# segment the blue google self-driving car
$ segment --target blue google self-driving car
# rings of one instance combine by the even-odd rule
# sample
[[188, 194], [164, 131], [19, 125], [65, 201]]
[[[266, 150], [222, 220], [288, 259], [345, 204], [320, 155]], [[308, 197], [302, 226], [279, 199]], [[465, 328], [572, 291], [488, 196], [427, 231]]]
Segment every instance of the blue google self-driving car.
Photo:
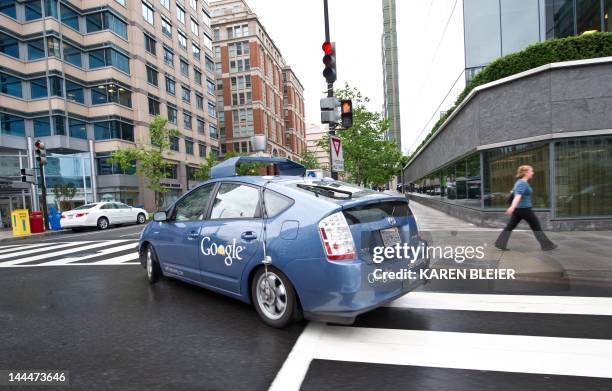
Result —
[[[286, 159], [261, 157], [233, 157], [213, 167], [210, 180], [189, 191], [164, 212], [158, 212], [142, 233], [139, 244], [140, 258], [150, 283], [154, 283], [163, 276], [179, 279], [253, 304], [263, 321], [273, 327], [284, 327], [303, 316], [307, 319], [349, 324], [359, 315], [407, 293], [422, 284], [423, 280], [383, 280], [371, 278], [375, 269], [386, 271], [417, 270], [430, 266], [427, 259], [387, 259], [380, 264], [373, 261], [372, 250], [378, 246], [394, 246], [398, 243], [422, 247], [415, 220], [405, 198], [376, 192], [335, 180], [304, 177], [305, 167]], [[241, 162], [275, 163], [277, 176], [236, 176], [236, 165]]]

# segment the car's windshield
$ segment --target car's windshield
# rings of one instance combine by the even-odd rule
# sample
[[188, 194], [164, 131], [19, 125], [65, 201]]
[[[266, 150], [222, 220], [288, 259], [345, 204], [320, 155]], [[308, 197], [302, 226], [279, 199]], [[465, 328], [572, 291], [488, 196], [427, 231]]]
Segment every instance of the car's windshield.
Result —
[[90, 209], [96, 206], [97, 204], [98, 203], [93, 203], [91, 204], [86, 204], [73, 209], [74, 210], [81, 210]]

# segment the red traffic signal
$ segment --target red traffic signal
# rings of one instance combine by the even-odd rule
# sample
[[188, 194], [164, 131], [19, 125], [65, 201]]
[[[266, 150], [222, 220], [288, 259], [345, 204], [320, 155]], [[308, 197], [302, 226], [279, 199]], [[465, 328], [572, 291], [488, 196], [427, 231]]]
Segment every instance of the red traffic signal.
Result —
[[335, 55], [336, 57], [335, 43], [329, 42], [326, 41], [322, 46], [322, 48], [325, 54], [323, 58], [323, 62], [326, 68], [323, 71], [323, 75], [329, 85], [335, 82], [337, 78], [336, 69], [336, 62]]
[[41, 140], [37, 140], [34, 145], [37, 150], [44, 149], [45, 149], [45, 145], [44, 144]]
[[322, 50], [324, 51], [325, 55], [331, 55], [333, 51], [333, 45], [331, 42], [325, 41], [322, 46]]

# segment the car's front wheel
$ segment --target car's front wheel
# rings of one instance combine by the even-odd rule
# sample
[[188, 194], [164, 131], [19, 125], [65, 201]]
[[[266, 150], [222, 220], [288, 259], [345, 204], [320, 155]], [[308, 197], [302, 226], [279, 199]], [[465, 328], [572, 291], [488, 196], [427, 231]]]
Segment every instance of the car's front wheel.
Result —
[[104, 230], [108, 229], [109, 225], [109, 222], [107, 218], [105, 217], [100, 217], [97, 222], [97, 228], [100, 230]]
[[152, 284], [156, 283], [161, 277], [162, 275], [160, 264], [154, 249], [152, 245], [148, 245], [146, 252], [146, 264], [145, 262], [146, 270], [146, 276], [149, 283]]
[[146, 217], [143, 213], [139, 213], [137, 217], [137, 224], [144, 224], [146, 221]]
[[255, 274], [251, 284], [251, 291], [254, 307], [263, 321], [270, 326], [277, 328], [284, 328], [300, 318], [301, 313], [294, 288], [288, 278], [276, 268], [269, 266], [266, 271], [264, 267], [259, 268]]

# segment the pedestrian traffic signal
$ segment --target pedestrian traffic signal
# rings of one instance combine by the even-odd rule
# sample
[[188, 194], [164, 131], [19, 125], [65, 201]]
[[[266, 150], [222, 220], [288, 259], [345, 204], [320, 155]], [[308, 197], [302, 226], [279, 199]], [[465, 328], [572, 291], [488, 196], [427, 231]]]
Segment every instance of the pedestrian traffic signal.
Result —
[[21, 182], [32, 183], [34, 183], [34, 170], [32, 169], [26, 168], [22, 168], [20, 169], [21, 177]]
[[331, 84], [335, 82], [337, 78], [336, 65], [336, 56], [335, 43], [325, 41], [322, 47], [324, 54], [323, 61], [325, 68], [323, 74], [328, 84]]
[[353, 124], [353, 120], [352, 101], [349, 99], [345, 99], [347, 100], [342, 100], [340, 105], [341, 111], [341, 119], [342, 127], [345, 129], [351, 128]]
[[35, 147], [36, 158], [39, 163], [41, 166], [47, 164], [46, 153], [45, 145], [41, 140], [37, 140], [34, 145]]

